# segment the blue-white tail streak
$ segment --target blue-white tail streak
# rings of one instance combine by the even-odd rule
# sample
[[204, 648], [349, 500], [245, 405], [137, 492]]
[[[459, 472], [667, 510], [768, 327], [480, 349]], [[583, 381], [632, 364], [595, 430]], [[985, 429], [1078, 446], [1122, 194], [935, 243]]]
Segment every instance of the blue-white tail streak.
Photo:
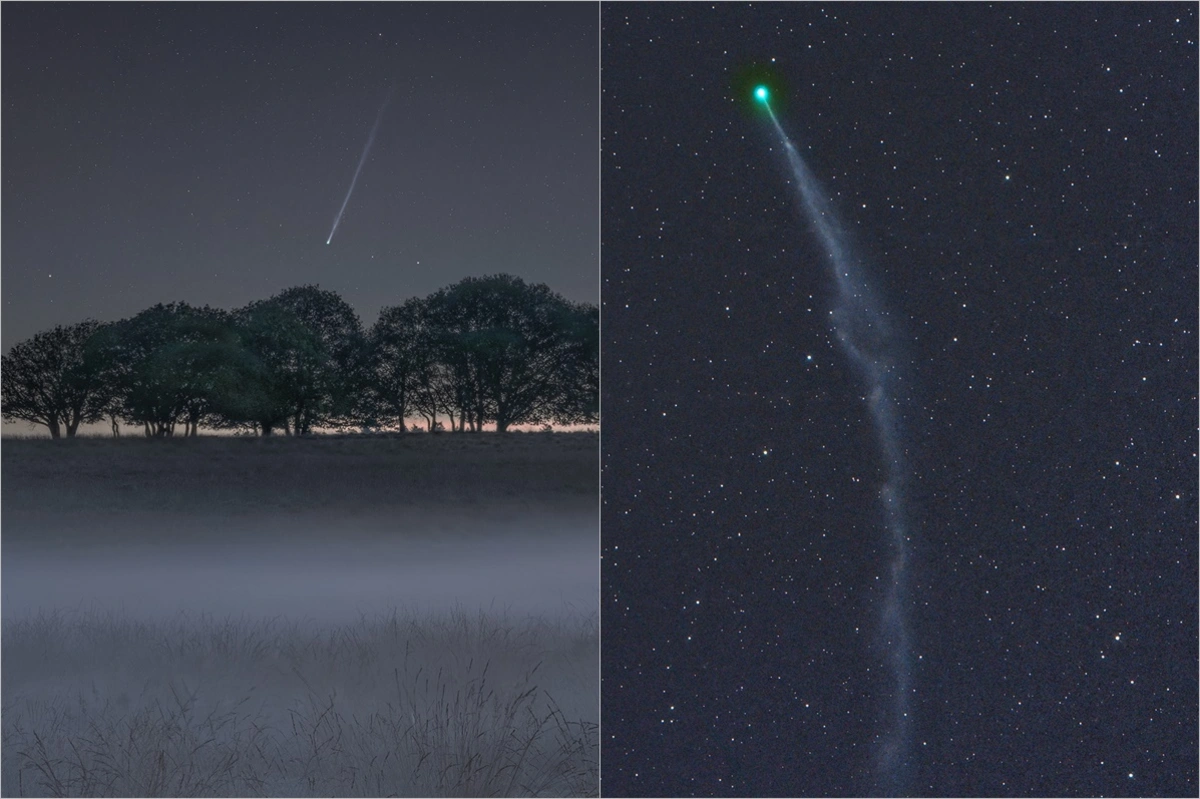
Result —
[[774, 115], [767, 87], [759, 86], [754, 91], [755, 99], [766, 107], [787, 156], [805, 214], [827, 254], [837, 292], [831, 319], [836, 339], [865, 384], [868, 409], [878, 436], [885, 473], [880, 495], [882, 517], [888, 533], [889, 557], [880, 623], [893, 678], [893, 698], [888, 708], [886, 728], [875, 738], [875, 764], [880, 794], [904, 795], [913, 764], [912, 740], [913, 732], [913, 656], [906, 610], [911, 539], [904, 510], [904, 479], [906, 468], [900, 434], [898, 401], [907, 393], [895, 354], [897, 343], [886, 311], [874, 295], [863, 266], [854, 253], [825, 192]]
[[355, 186], [360, 173], [368, 155], [384, 113], [390, 101], [394, 90], [389, 90], [372, 126], [365, 146], [355, 171], [346, 196], [336, 216], [326, 243], [330, 245]]

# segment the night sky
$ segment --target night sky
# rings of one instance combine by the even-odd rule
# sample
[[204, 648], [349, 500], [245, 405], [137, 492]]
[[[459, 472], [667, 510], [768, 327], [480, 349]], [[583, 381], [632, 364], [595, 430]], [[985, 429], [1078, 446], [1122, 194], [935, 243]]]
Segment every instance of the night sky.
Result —
[[[3, 336], [5, 348], [57, 323], [121, 319], [159, 302], [182, 301], [231, 309], [308, 282], [339, 292], [369, 325], [383, 306], [430, 293], [466, 277], [507, 272], [548, 286], [573, 301], [597, 302], [598, 234], [598, 8], [594, 5], [352, 4], [5, 4], [3, 11]], [[332, 244], [325, 244], [382, 103], [394, 92]]]
[[[603, 784], [603, 795], [1031, 795], [1197, 795], [1197, 5], [611, 5], [602, 8]], [[749, 92], [759, 79], [771, 86], [773, 111], [831, 197], [892, 332], [886, 348], [907, 381], [893, 397], [904, 472], [904, 625], [910, 640], [910, 733], [897, 733], [894, 654], [884, 614], [893, 551], [881, 500], [886, 469], [864, 382], [829, 326], [836, 299], [827, 257], [803, 213], [779, 136]], [[899, 735], [903, 757], [885, 757]]]

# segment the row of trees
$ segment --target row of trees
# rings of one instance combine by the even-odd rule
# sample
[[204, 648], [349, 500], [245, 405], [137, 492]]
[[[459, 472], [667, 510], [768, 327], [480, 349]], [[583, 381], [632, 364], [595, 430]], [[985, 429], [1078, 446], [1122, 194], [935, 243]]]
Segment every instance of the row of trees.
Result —
[[156, 305], [127, 320], [105, 324], [90, 320], [41, 333], [16, 345], [3, 358], [0, 384], [3, 418], [46, 425], [52, 437], [75, 436], [80, 424], [109, 420], [142, 427], [147, 436], [195, 435], [200, 427], [306, 434], [317, 428], [370, 428], [404, 430], [409, 419], [422, 419], [430, 431], [447, 418], [453, 431], [478, 430], [491, 423], [502, 432], [517, 424], [598, 422], [599, 384], [598, 308], [571, 303], [541, 284], [530, 285], [511, 275], [467, 279], [433, 294], [384, 309], [375, 325], [366, 331], [352, 308], [337, 293], [314, 286], [295, 287], [232, 312], [178, 303]]

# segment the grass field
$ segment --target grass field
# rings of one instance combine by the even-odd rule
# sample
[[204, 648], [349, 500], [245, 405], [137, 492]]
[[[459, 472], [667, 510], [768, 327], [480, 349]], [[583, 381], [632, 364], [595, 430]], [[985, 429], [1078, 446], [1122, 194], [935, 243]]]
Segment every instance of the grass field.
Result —
[[595, 795], [598, 791], [598, 518], [598, 439], [594, 432], [272, 438], [8, 440], [2, 446], [3, 693], [2, 791], [4, 795], [374, 796]]
[[594, 622], [550, 624], [460, 613], [424, 618], [393, 614], [330, 629], [271, 620], [249, 623], [182, 617], [169, 622], [143, 623], [117, 618], [58, 613], [3, 625], [3, 736], [2, 793], [6, 796], [593, 796], [598, 786], [596, 725], [597, 641]]

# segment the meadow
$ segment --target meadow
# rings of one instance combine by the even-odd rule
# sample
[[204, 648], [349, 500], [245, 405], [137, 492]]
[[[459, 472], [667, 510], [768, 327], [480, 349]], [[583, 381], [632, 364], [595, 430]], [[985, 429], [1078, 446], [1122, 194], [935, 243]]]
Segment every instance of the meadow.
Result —
[[598, 643], [597, 437], [593, 432], [274, 438], [5, 440], [1, 451], [3, 544], [2, 791], [12, 796], [569, 796], [598, 794]]

